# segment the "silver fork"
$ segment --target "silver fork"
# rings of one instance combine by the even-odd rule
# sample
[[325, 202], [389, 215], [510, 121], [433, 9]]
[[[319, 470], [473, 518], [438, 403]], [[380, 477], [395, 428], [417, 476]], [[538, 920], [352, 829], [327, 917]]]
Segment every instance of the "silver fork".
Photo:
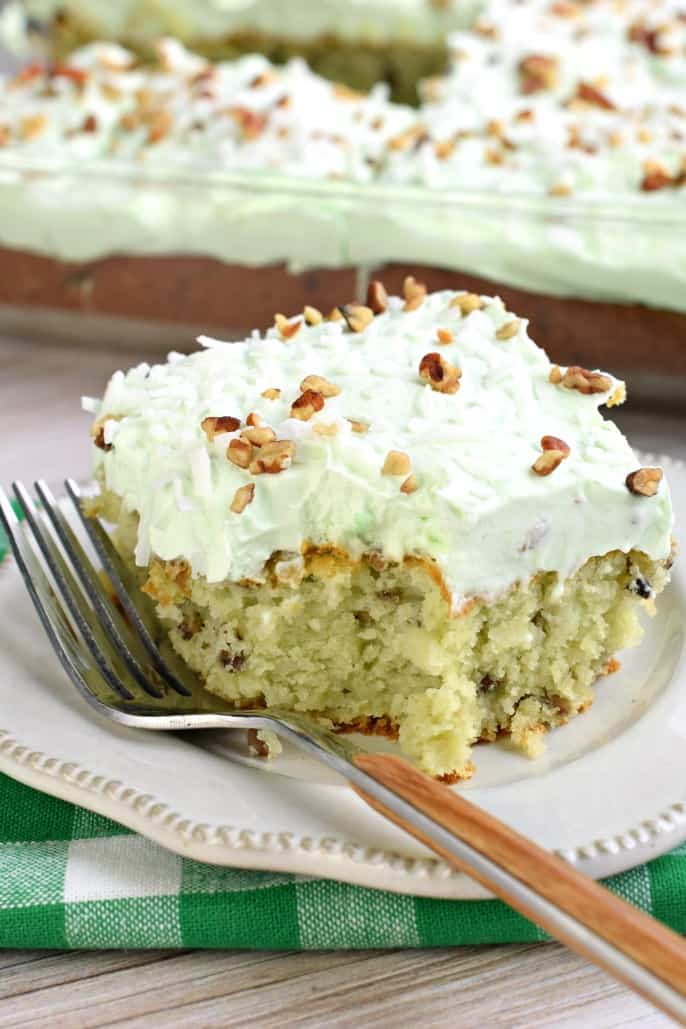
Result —
[[22, 525], [0, 488], [0, 514], [19, 569], [44, 628], [64, 669], [84, 699], [102, 716], [134, 728], [171, 731], [210, 728], [270, 729], [343, 776], [367, 803], [574, 950], [597, 964], [686, 1026], [686, 942], [670, 930], [449, 789], [428, 778], [399, 756], [369, 754], [300, 713], [283, 710], [238, 710], [204, 690], [197, 678], [172, 650], [155, 618], [153, 602], [141, 592], [131, 573], [117, 553], [101, 523], [84, 515], [78, 484], [67, 479], [67, 493], [125, 613], [123, 617], [63, 511], [44, 482], [35, 483], [39, 507], [19, 481], [12, 486], [25, 519]]

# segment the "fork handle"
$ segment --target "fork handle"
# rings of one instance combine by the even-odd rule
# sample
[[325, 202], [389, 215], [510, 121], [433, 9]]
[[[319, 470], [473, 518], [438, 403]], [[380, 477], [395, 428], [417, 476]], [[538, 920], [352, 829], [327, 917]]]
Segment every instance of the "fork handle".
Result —
[[686, 940], [634, 906], [628, 904], [560, 858], [542, 848], [469, 801], [426, 776], [397, 756], [359, 753], [352, 759], [357, 768], [413, 807], [419, 817], [405, 817], [358, 785], [352, 787], [368, 804], [440, 855], [445, 861], [469, 875], [578, 954], [595, 963], [686, 1026]]

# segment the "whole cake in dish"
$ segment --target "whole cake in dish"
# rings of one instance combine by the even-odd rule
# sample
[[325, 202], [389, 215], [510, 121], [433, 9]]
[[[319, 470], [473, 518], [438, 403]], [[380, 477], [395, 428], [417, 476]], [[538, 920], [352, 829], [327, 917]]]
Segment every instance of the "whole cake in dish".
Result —
[[623, 402], [624, 384], [604, 372], [554, 365], [527, 334], [527, 322], [508, 311], [499, 299], [450, 290], [428, 295], [421, 283], [408, 276], [401, 296], [388, 297], [380, 281], [371, 283], [367, 303], [346, 303], [325, 314], [309, 307], [293, 318], [277, 314], [273, 328], [233, 345], [201, 337], [202, 352], [114, 374], [101, 401], [90, 401], [99, 492], [91, 511], [115, 525], [114, 538], [124, 557], [139, 569], [142, 589], [154, 599], [173, 645], [211, 691], [240, 705], [264, 705], [310, 712], [341, 728], [389, 734], [430, 774], [450, 780], [472, 774], [471, 745], [506, 731], [524, 752], [537, 753], [544, 731], [590, 706], [595, 680], [616, 668], [615, 652], [640, 641], [640, 608], [651, 610], [669, 575], [672, 517], [668, 487], [659, 468], [642, 466], [623, 436], [597, 409]]
[[352, 295], [370, 273], [401, 283], [409, 264], [436, 288], [456, 287], [469, 274], [476, 292], [506, 291], [510, 304], [529, 310], [538, 337], [563, 363], [610, 363], [618, 368], [686, 375], [683, 342], [686, 320], [686, 109], [683, 104], [685, 27], [676, 0], [548, 4], [527, 0], [511, 15], [511, 0], [488, 0], [470, 27], [453, 37], [451, 70], [424, 83], [420, 110], [392, 101], [383, 82], [364, 95], [321, 78], [299, 58], [278, 67], [259, 54], [214, 64], [171, 40], [162, 41], [145, 66], [118, 44], [90, 44], [56, 65], [32, 65], [0, 83], [0, 314], [49, 309], [180, 324], [176, 339], [192, 339], [187, 327], [241, 336], [254, 325], [265, 328], [274, 309], [296, 309], [307, 304], [329, 308], [339, 296]]

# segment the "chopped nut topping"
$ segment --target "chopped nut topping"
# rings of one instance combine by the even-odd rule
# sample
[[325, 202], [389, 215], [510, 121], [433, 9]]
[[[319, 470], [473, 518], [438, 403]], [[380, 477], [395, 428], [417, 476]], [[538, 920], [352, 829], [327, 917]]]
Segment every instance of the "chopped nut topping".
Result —
[[345, 320], [350, 330], [356, 333], [362, 332], [374, 320], [374, 313], [371, 308], [360, 304], [349, 304], [341, 305], [338, 309], [340, 313]]
[[455, 148], [456, 144], [456, 139], [447, 139], [436, 142], [434, 146], [434, 151], [438, 160], [446, 160], [451, 155]]
[[341, 391], [339, 387], [330, 382], [322, 376], [314, 375], [308, 375], [300, 384], [300, 388], [302, 392], [313, 391], [320, 394], [325, 398], [330, 398], [339, 395]]
[[589, 83], [580, 82], [577, 87], [576, 93], [573, 99], [572, 103], [577, 102], [607, 110], [616, 110], [616, 105], [595, 86]]
[[464, 293], [458, 295], [451, 300], [450, 307], [457, 307], [465, 317], [472, 312], [483, 307], [481, 297], [473, 293]]
[[233, 119], [239, 130], [241, 135], [245, 139], [254, 139], [260, 136], [266, 125], [267, 120], [265, 116], [243, 107], [232, 107], [227, 112]]
[[256, 756], [262, 758], [269, 758], [271, 752], [267, 743], [259, 737], [257, 729], [247, 729], [247, 735], [248, 749]]
[[312, 326], [319, 324], [323, 321], [323, 315], [318, 309], [310, 305], [306, 305], [303, 313], [306, 324]]
[[228, 460], [239, 467], [244, 468], [249, 468], [253, 450], [251, 443], [244, 439], [233, 439], [229, 444], [226, 454]]
[[537, 459], [531, 467], [532, 472], [540, 476], [546, 476], [552, 473], [570, 453], [570, 448], [565, 442], [555, 437], [549, 436], [544, 436], [541, 440], [541, 445], [543, 452]]
[[93, 133], [97, 131], [98, 127], [97, 118], [92, 114], [88, 114], [85, 118], [81, 126], [81, 131], [87, 133]]
[[240, 419], [230, 416], [208, 416], [202, 420], [201, 427], [210, 442], [218, 435], [235, 431], [240, 427]]
[[289, 467], [295, 453], [295, 445], [293, 441], [287, 440], [275, 440], [259, 449], [255, 454], [249, 466], [249, 471], [253, 474], [278, 474]]
[[279, 398], [281, 394], [281, 390], [277, 388], [268, 388], [261, 393], [262, 397], [267, 399], [274, 400]]
[[408, 455], [403, 452], [391, 450], [387, 455], [382, 470], [382, 475], [401, 476], [406, 476], [410, 473], [411, 467], [411, 463]]
[[96, 420], [91, 427], [90, 434], [95, 446], [105, 451], [110, 451], [113, 444], [105, 442], [105, 422], [112, 420], [119, 421], [122, 416], [104, 415]]
[[274, 441], [276, 437], [274, 430], [266, 426], [258, 426], [250, 428], [244, 429], [241, 434], [242, 438], [258, 448]]
[[548, 191], [549, 195], [559, 197], [563, 197], [571, 195], [573, 193], [571, 186], [564, 183], [561, 182], [551, 185]]
[[437, 335], [438, 339], [441, 344], [448, 344], [452, 343], [454, 339], [452, 331], [448, 329], [442, 328], [437, 329]]
[[29, 140], [34, 138], [41, 134], [46, 126], [47, 120], [45, 115], [41, 113], [25, 117], [21, 119], [20, 133], [22, 140]]
[[417, 281], [413, 276], [407, 276], [403, 283], [403, 295], [406, 301], [403, 310], [408, 311], [415, 310], [423, 304], [427, 291], [426, 285]]
[[313, 431], [324, 436], [334, 436], [338, 434], [339, 428], [337, 422], [327, 423], [319, 421], [313, 425]]
[[640, 496], [651, 497], [657, 494], [659, 486], [663, 476], [662, 470], [655, 467], [643, 467], [627, 475], [625, 483], [630, 492]]
[[421, 124], [416, 124], [388, 140], [388, 146], [390, 150], [397, 151], [403, 151], [417, 147], [426, 140], [427, 136], [426, 129]]
[[254, 498], [255, 488], [255, 483], [249, 483], [238, 488], [235, 493], [231, 505], [231, 511], [238, 514], [242, 513], [245, 508], [251, 503]]
[[351, 426], [352, 431], [357, 434], [364, 434], [368, 432], [369, 428], [369, 424], [358, 420], [351, 419], [347, 419]]
[[276, 81], [277, 77], [276, 73], [271, 69], [266, 69], [255, 76], [249, 84], [251, 88], [258, 88]]
[[648, 192], [654, 191], [675, 186], [680, 184], [679, 177], [674, 177], [657, 161], [649, 160], [644, 163], [644, 174], [641, 183], [641, 190]]
[[550, 381], [559, 384], [568, 389], [574, 389], [585, 395], [607, 392], [612, 387], [612, 380], [608, 377], [599, 372], [593, 372], [578, 366], [569, 366], [563, 374], [556, 365], [550, 372]]
[[343, 316], [340, 309], [336, 307], [331, 310], [327, 316], [326, 320], [333, 322], [341, 320]]
[[171, 113], [167, 110], [160, 110], [153, 115], [150, 121], [148, 132], [147, 141], [150, 144], [156, 144], [166, 137], [170, 132], [172, 125], [172, 118]]
[[294, 337], [300, 330], [303, 323], [301, 319], [295, 321], [291, 321], [282, 314], [278, 313], [275, 316], [275, 324], [282, 339], [286, 340]]
[[549, 381], [556, 385], [562, 382], [562, 374], [559, 366], [555, 365], [551, 369], [549, 376]]
[[315, 413], [324, 407], [324, 398], [321, 393], [309, 389], [304, 391], [294, 402], [291, 407], [290, 417], [305, 421], [310, 420]]
[[403, 482], [400, 488], [401, 493], [406, 494], [410, 494], [414, 492], [418, 489], [418, 483], [415, 474], [410, 474]]
[[433, 352], [425, 355], [422, 359], [419, 366], [419, 374], [421, 379], [429, 384], [433, 390], [444, 393], [453, 394], [459, 390], [460, 385], [459, 380], [462, 374], [461, 369], [447, 362], [440, 354]]
[[543, 451], [550, 451], [554, 450], [559, 451], [567, 455], [570, 453], [570, 447], [566, 442], [557, 437], [546, 435], [541, 438], [540, 444]]
[[379, 280], [370, 280], [367, 291], [367, 305], [374, 315], [383, 313], [387, 310], [388, 302], [388, 295], [383, 283]]
[[517, 335], [520, 325], [519, 319], [514, 319], [505, 323], [496, 331], [495, 335], [497, 340], [502, 341], [508, 340]]
[[522, 59], [519, 64], [518, 69], [520, 77], [520, 88], [522, 93], [529, 94], [552, 88], [557, 84], [558, 74], [558, 59], [553, 56], [539, 55], [533, 54]]
[[262, 425], [262, 419], [260, 415], [255, 412], [250, 412], [246, 419], [246, 425], [252, 427], [256, 427]]

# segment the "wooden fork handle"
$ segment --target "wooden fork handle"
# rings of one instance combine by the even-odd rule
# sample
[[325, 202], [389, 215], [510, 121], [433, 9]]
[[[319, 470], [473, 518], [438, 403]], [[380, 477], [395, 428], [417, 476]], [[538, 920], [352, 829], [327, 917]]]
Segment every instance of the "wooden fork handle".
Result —
[[[684, 1000], [683, 1011], [661, 1005], [670, 1014], [686, 1022], [686, 941], [650, 916], [619, 898], [560, 858], [542, 848], [461, 796], [425, 775], [401, 758], [392, 755], [360, 754], [354, 757], [355, 765], [449, 833], [497, 865], [531, 890], [659, 979]], [[447, 862], [477, 880], [517, 910], [586, 958], [595, 962], [658, 1005], [659, 1000], [590, 952], [576, 933], [568, 934], [552, 919], [549, 923], [516, 892], [502, 887], [448, 850], [427, 832], [413, 825], [359, 788], [352, 786], [363, 800], [437, 853]]]

